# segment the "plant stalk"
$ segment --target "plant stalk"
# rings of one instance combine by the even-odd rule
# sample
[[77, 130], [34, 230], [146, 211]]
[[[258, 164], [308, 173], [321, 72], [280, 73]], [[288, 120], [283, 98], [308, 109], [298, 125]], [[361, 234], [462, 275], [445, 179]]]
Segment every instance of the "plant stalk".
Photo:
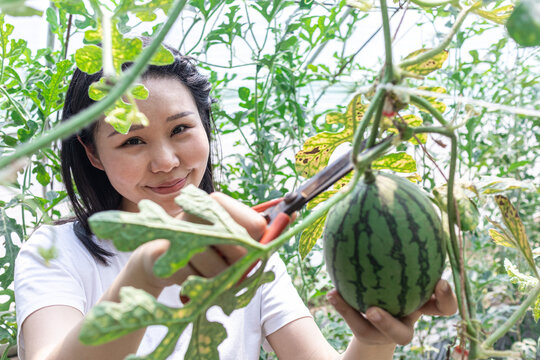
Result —
[[59, 139], [66, 137], [93, 122], [108, 108], [114, 104], [140, 75], [145, 70], [148, 63], [161, 44], [166, 35], [175, 22], [177, 18], [187, 2], [187, 0], [177, 0], [169, 13], [169, 18], [157, 34], [150, 45], [144, 49], [139, 58], [125, 73], [117, 84], [105, 98], [81, 112], [73, 116], [70, 121], [64, 122], [31, 142], [19, 146], [13, 154], [0, 158], [0, 169], [4, 168], [18, 159], [31, 154]]
[[390, 28], [390, 24], [388, 14], [388, 10], [386, 0], [380, 0], [382, 19], [383, 30], [385, 45], [385, 71], [383, 81], [383, 83], [391, 82], [394, 80], [392, 46], [392, 38]]
[[[433, 57], [441, 52], [447, 48], [450, 44], [454, 36], [458, 31], [465, 19], [468, 14], [475, 6], [475, 5], [463, 8], [458, 15], [455, 22], [450, 31], [445, 37], [441, 43], [435, 47], [419, 55], [409, 59], [403, 60], [399, 65], [400, 69], [421, 63]], [[418, 2], [415, 0], [414, 3]]]
[[363, 135], [368, 125], [370, 120], [377, 108], [382, 107], [383, 104], [382, 101], [386, 92], [384, 89], [379, 89], [374, 96], [363, 117], [359, 127], [357, 128], [353, 137], [353, 148], [352, 152], [353, 156], [353, 162], [356, 161], [356, 154], [359, 154], [362, 144]]
[[525, 314], [528, 309], [536, 300], [540, 295], [540, 281], [531, 291], [525, 300], [513, 314], [502, 325], [497, 327], [497, 328], [491, 335], [487, 337], [481, 345], [482, 349], [492, 347], [494, 343], [509, 331]]

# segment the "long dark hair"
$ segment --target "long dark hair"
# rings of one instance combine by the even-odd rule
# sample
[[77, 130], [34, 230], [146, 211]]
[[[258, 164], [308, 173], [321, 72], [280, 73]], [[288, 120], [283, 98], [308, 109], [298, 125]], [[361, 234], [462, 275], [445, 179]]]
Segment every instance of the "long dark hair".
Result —
[[[88, 218], [95, 213], [102, 211], [118, 209], [120, 205], [122, 197], [112, 186], [105, 172], [96, 168], [91, 164], [81, 143], [94, 148], [94, 137], [97, 121], [78, 132], [63, 140], [61, 146], [61, 160], [63, 180], [75, 214], [74, 232], [78, 238], [87, 249], [100, 263], [108, 264], [108, 258], [113, 255], [101, 247], [93, 239], [93, 235], [88, 223]], [[142, 78], [159, 78], [170, 77], [180, 80], [190, 91], [194, 99], [209, 142], [214, 128], [212, 119], [211, 106], [213, 100], [210, 96], [211, 85], [206, 76], [199, 73], [193, 59], [182, 55], [175, 49], [165, 46], [174, 55], [174, 63], [162, 66], [149, 65]], [[67, 92], [63, 109], [62, 121], [69, 121], [70, 117], [95, 103], [88, 95], [88, 90], [91, 84], [97, 81], [103, 76], [102, 71], [94, 74], [87, 74], [76, 68]], [[209, 193], [214, 191], [212, 163], [212, 145], [210, 151], [206, 169], [199, 187]], [[125, 63], [122, 68], [127, 69], [132, 63]]]

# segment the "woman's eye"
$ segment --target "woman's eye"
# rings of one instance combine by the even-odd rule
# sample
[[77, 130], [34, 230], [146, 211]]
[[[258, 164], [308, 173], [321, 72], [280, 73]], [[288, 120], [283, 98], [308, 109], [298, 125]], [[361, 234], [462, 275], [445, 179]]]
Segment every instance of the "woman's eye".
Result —
[[173, 135], [178, 134], [184, 132], [187, 128], [187, 126], [183, 125], [179, 125], [173, 128], [172, 133]]
[[141, 139], [139, 138], [133, 137], [135, 138], [129, 138], [129, 139], [125, 141], [123, 145], [138, 145], [143, 143]]

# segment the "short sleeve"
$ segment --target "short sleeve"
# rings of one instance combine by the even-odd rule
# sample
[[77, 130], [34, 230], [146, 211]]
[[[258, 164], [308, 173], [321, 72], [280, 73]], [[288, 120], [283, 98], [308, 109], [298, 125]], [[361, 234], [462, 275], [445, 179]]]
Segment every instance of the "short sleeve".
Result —
[[[275, 280], [262, 286], [261, 317], [262, 330], [264, 338], [291, 322], [298, 319], [312, 316], [296, 290], [289, 275], [286, 270], [286, 266], [280, 258], [278, 254], [273, 254], [267, 263], [266, 270], [272, 270], [275, 274]], [[268, 352], [274, 352], [267, 340], [263, 340], [263, 349]]]
[[44, 226], [34, 232], [28, 241], [24, 243], [17, 257], [15, 264], [14, 284], [17, 322], [19, 331], [18, 336], [18, 343], [20, 352], [24, 353], [24, 347], [23, 340], [20, 334], [21, 325], [28, 316], [37, 310], [51, 305], [65, 305], [73, 307], [84, 313], [86, 301], [83, 284], [76, 276], [77, 272], [70, 267], [77, 260], [69, 258], [72, 254], [64, 249], [57, 249], [57, 257], [47, 263], [39, 253], [40, 246], [46, 249], [56, 245], [56, 238], [60, 236], [58, 227]]

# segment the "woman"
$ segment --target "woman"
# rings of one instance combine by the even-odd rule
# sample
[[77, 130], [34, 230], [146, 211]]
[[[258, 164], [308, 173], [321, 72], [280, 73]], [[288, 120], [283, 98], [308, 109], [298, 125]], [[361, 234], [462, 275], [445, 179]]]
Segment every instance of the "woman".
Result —
[[[88, 226], [88, 217], [96, 212], [114, 209], [136, 212], [139, 200], [149, 199], [159, 204], [172, 216], [185, 217], [173, 200], [187, 184], [196, 185], [211, 194], [254, 239], [259, 239], [266, 226], [264, 219], [250, 208], [222, 194], [213, 192], [210, 137], [211, 121], [209, 93], [211, 86], [190, 61], [170, 48], [176, 60], [169, 66], [150, 66], [141, 79], [150, 92], [148, 99], [137, 101], [138, 107], [150, 121], [149, 127], [134, 125], [127, 134], [120, 134], [102, 119], [62, 142], [62, 163], [64, 180], [77, 220], [60, 225], [40, 227], [22, 247], [16, 263], [15, 288], [19, 334], [19, 355], [23, 360], [84, 359], [122, 359], [130, 353], [145, 354], [151, 352], [164, 336], [163, 329], [153, 328], [143, 329], [101, 346], [84, 346], [77, 340], [81, 325], [88, 311], [100, 301], [119, 301], [119, 289], [124, 286], [131, 286], [145, 290], [167, 305], [180, 308], [179, 287], [189, 275], [214, 276], [245, 254], [242, 249], [230, 246], [218, 246], [219, 254], [210, 249], [191, 258], [189, 264], [167, 279], [156, 278], [152, 270], [153, 262], [168, 249], [169, 243], [165, 240], [157, 240], [144, 244], [132, 253], [120, 253], [107, 241], [94, 237]], [[209, 320], [222, 322], [229, 336], [219, 348], [220, 359], [258, 359], [261, 345], [276, 352], [280, 359], [391, 359], [396, 343], [409, 343], [413, 334], [413, 325], [422, 312], [448, 316], [456, 311], [456, 301], [446, 281], [439, 282], [432, 299], [419, 311], [401, 320], [395, 319], [381, 309], [369, 309], [365, 317], [349, 307], [335, 290], [329, 293], [328, 299], [352, 329], [354, 336], [346, 352], [340, 355], [326, 341], [296, 292], [279, 257], [274, 254], [267, 264], [267, 270], [273, 270], [277, 278], [272, 282], [261, 286], [248, 306], [235, 311], [228, 317], [217, 309], [211, 309], [208, 314]], [[64, 121], [94, 102], [88, 98], [88, 86], [100, 78], [102, 74], [89, 75], [77, 70], [72, 79], [66, 98], [63, 116]], [[183, 359], [191, 335], [187, 330], [179, 340], [171, 359]], [[58, 248], [58, 256], [46, 266], [39, 255], [39, 247], [47, 247], [53, 244]]]

